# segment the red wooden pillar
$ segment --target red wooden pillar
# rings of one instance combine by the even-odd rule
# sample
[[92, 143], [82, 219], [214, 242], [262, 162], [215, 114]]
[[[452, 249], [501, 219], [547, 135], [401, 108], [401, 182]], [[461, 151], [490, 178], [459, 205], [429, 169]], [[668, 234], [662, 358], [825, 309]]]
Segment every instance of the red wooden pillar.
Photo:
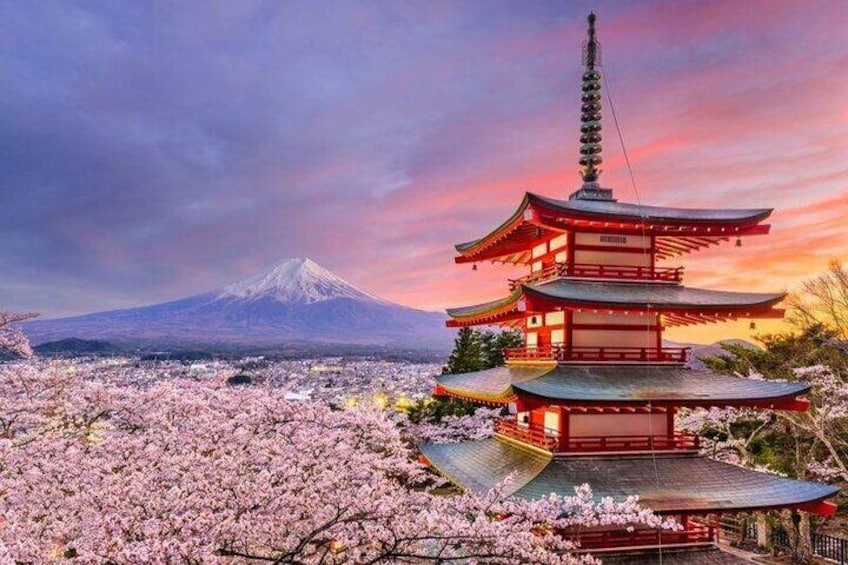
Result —
[[[656, 319], [656, 346], [658, 354], [662, 351], [662, 335], [663, 327], [661, 323], [661, 314], [658, 312], [655, 313]], [[650, 314], [650, 311], [647, 312]]]
[[572, 230], [567, 232], [567, 273], [569, 274], [573, 273], [574, 266], [575, 262], [575, 232]]
[[667, 436], [671, 439], [674, 435], [674, 419], [676, 411], [676, 408], [672, 407], [668, 407], [666, 412], [667, 422]]
[[651, 234], [650, 239], [650, 273], [652, 280], [655, 276], [656, 272], [656, 236]]

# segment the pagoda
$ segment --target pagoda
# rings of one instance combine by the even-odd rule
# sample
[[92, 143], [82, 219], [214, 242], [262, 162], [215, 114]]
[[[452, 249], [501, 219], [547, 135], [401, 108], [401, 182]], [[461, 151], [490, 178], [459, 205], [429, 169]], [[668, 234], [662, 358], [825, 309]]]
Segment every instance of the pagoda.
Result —
[[684, 528], [680, 531], [598, 529], [578, 534], [585, 550], [682, 546], [714, 543], [717, 515], [780, 508], [832, 516], [836, 506], [828, 501], [839, 489], [816, 483], [793, 480], [702, 457], [699, 437], [676, 431], [675, 418], [681, 408], [739, 407], [801, 411], [808, 409], [807, 384], [744, 379], [688, 368], [689, 348], [668, 346], [662, 341], [665, 328], [743, 319], [780, 318], [783, 294], [717, 291], [683, 286], [683, 266], [668, 266], [664, 261], [727, 241], [769, 233], [770, 209], [700, 209], [657, 207], [616, 201], [612, 190], [599, 185], [601, 158], [601, 97], [600, 46], [595, 36], [595, 15], [591, 14], [583, 55], [580, 140], [581, 187], [564, 200], [527, 192], [515, 212], [497, 228], [479, 239], [457, 245], [456, 263], [499, 262], [525, 266], [527, 274], [508, 281], [508, 295], [497, 300], [448, 310], [450, 328], [497, 324], [522, 331], [525, 345], [505, 351], [506, 366], [477, 372], [438, 376], [435, 394], [504, 407], [507, 416], [497, 421], [492, 439], [454, 444], [426, 444], [420, 447], [427, 464], [465, 490], [484, 493], [512, 475], [509, 494], [531, 500], [553, 493], [569, 497], [577, 486], [588, 482], [597, 498], [639, 495], [641, 504], [655, 512], [676, 518]]

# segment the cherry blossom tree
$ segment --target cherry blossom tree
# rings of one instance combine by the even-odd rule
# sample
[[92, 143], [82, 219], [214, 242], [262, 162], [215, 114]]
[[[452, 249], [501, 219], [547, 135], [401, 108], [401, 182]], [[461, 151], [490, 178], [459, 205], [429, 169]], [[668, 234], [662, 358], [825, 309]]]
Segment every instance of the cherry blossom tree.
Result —
[[[711, 457], [762, 471], [786, 475], [801, 479], [819, 480], [831, 483], [848, 482], [848, 382], [835, 370], [824, 364], [793, 369], [793, 379], [812, 385], [806, 396], [811, 406], [805, 411], [759, 411], [735, 408], [682, 411], [678, 423], [684, 431], [701, 434], [704, 438], [704, 452]], [[812, 558], [809, 515], [794, 515], [783, 511], [781, 521], [789, 537], [793, 562], [806, 563]], [[736, 374], [740, 378], [764, 379], [763, 375], [752, 371], [747, 377]]]
[[495, 420], [501, 416], [502, 408], [493, 408], [479, 407], [472, 414], [462, 415], [446, 415], [437, 423], [426, 420], [416, 423], [411, 422], [405, 415], [401, 414], [398, 418], [403, 434], [415, 442], [446, 443], [454, 443], [464, 441], [485, 439], [494, 436]]
[[14, 323], [23, 321], [37, 317], [38, 313], [28, 312], [22, 312], [0, 311], [0, 352], [5, 350], [22, 357], [30, 357], [32, 354], [32, 350], [25, 334], [18, 328], [13, 326]]
[[415, 460], [415, 455], [401, 439], [401, 429], [382, 411], [371, 408], [336, 409], [317, 402], [287, 402], [281, 389], [269, 386], [227, 387], [222, 378], [205, 381], [177, 379], [136, 386], [100, 381], [88, 365], [64, 361], [30, 361], [0, 366], [0, 555], [19, 562], [43, 562], [53, 558], [72, 558], [79, 563], [173, 563], [254, 562], [299, 563], [464, 562], [561, 564], [593, 561], [576, 555], [568, 538], [555, 532], [597, 525], [670, 527], [631, 498], [623, 502], [595, 501], [586, 485], [569, 497], [553, 496], [531, 503], [506, 497], [501, 487], [481, 497], [469, 493], [443, 497], [431, 492], [434, 477]]

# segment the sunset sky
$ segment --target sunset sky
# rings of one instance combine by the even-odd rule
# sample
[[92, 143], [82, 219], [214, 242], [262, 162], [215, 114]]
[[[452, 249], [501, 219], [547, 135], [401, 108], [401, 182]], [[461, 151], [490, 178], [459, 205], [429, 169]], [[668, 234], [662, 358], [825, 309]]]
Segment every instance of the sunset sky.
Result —
[[[596, 10], [606, 76], [643, 203], [668, 206], [774, 208], [771, 236], [747, 238], [740, 249], [728, 244], [669, 262], [687, 265], [687, 285], [729, 290], [792, 291], [799, 282], [824, 270], [829, 258], [848, 258], [848, 3], [839, 0], [804, 3], [795, 1], [467, 2], [135, 2], [3, 2], [0, 14], [0, 308], [34, 310], [53, 317], [162, 302], [220, 287], [287, 256], [308, 256], [365, 290], [403, 304], [432, 310], [500, 297], [516, 268], [454, 266], [452, 244], [481, 236], [510, 216], [526, 189], [562, 199], [578, 187], [580, 52], [589, 10]], [[636, 201], [605, 97], [603, 184], [621, 201]], [[671, 336], [707, 342], [720, 336], [750, 336], [747, 326], [728, 324]]]

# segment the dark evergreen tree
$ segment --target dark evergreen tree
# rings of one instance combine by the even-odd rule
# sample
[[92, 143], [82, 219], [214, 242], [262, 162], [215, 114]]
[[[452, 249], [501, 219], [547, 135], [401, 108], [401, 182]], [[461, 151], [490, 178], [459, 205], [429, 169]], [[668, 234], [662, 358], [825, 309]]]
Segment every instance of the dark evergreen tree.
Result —
[[442, 374], [452, 374], [472, 372], [482, 369], [481, 341], [480, 332], [466, 327], [459, 330], [455, 343], [454, 349], [449, 358], [447, 364], [442, 370]]
[[506, 349], [519, 347], [524, 344], [524, 339], [522, 333], [516, 330], [508, 330], [500, 333], [497, 337], [495, 350], [497, 354], [490, 357], [491, 367], [505, 365], [504, 350]]
[[505, 365], [504, 348], [518, 347], [524, 342], [520, 332], [511, 330], [498, 333], [488, 330], [484, 331], [467, 328], [461, 328], [458, 333], [453, 350], [447, 364], [443, 369], [443, 374], [450, 374], [470, 372]]

